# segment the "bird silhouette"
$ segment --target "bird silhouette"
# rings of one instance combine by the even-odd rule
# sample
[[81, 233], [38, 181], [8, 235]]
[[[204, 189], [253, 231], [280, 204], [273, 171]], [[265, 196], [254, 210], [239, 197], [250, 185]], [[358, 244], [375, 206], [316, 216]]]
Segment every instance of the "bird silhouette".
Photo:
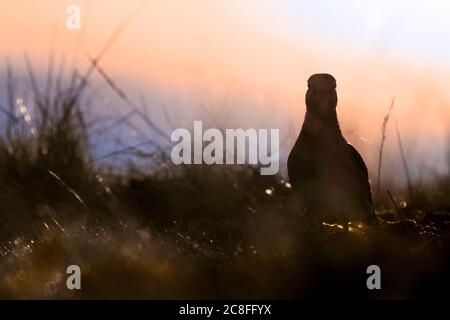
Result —
[[356, 149], [346, 141], [341, 131], [336, 112], [337, 102], [336, 81], [334, 77], [328, 74], [314, 74], [308, 80], [308, 88], [305, 99], [307, 107], [305, 117], [301, 131], [288, 157], [288, 174], [292, 187], [301, 200], [307, 215], [331, 223], [341, 223], [347, 231], [349, 221], [357, 221], [370, 224], [376, 221], [370, 185], [368, 179], [368, 171], [363, 159]]

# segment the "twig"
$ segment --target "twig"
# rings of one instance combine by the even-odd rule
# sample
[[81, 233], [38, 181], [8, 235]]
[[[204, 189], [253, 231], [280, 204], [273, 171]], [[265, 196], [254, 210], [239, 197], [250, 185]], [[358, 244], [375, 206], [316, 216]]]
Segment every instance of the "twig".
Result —
[[75, 104], [84, 88], [87, 80], [95, 69], [95, 65], [98, 64], [114, 42], [138, 13], [145, 3], [143, 0], [138, 7], [123, 21], [119, 25], [114, 31], [110, 37], [93, 60], [96, 63], [92, 63], [81, 78], [81, 81], [74, 93], [70, 102], [70, 104]]
[[111, 88], [132, 110], [136, 114], [155, 132], [161, 137], [170, 142], [170, 136], [164, 131], [154, 122], [141, 111], [128, 97], [123, 90], [120, 89], [112, 79], [98, 64], [95, 60], [91, 59], [91, 62], [94, 67], [104, 79]]
[[399, 208], [390, 191], [388, 190], [390, 189], [386, 189], [386, 191], [388, 194], [391, 200], [394, 205], [397, 212], [399, 211]]
[[397, 137], [400, 151], [401, 153], [402, 163], [404, 168], [407, 181], [409, 196], [409, 201], [412, 201], [413, 197], [413, 190], [408, 167], [404, 151], [402, 142], [398, 125], [397, 121], [395, 121]]
[[382, 136], [380, 145], [379, 150], [378, 169], [377, 188], [377, 193], [380, 194], [381, 190], [381, 176], [382, 162], [384, 145], [386, 138], [386, 130], [387, 126], [390, 116], [390, 114], [395, 102], [395, 96], [391, 99], [391, 104], [386, 115], [385, 115], [382, 126]]
[[48, 169], [46, 169], [44, 170], [48, 173], [54, 178], [70, 193], [81, 203], [84, 208], [89, 209], [79, 194], [72, 188], [65, 183], [62, 179], [62, 178], [52, 171]]

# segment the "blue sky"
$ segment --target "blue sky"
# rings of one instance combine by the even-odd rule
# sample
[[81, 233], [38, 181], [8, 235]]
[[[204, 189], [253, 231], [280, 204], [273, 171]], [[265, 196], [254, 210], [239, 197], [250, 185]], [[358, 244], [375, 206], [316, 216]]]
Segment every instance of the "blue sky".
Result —
[[447, 62], [450, 56], [450, 2], [441, 0], [421, 1], [417, 0], [407, 1], [391, 0], [367, 1], [342, 0], [338, 1], [326, 0], [309, 1], [301, 0], [290, 0], [280, 1], [262, 0], [258, 2], [262, 10], [278, 14], [286, 20], [282, 22], [286, 27], [295, 32], [314, 31], [318, 35], [338, 41], [342, 41], [344, 45], [373, 47], [400, 55], [417, 55], [427, 58], [433, 58]]

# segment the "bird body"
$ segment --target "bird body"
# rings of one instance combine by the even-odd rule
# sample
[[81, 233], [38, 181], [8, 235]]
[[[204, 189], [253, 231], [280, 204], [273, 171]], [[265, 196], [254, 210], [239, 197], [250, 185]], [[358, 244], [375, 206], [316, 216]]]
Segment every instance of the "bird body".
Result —
[[337, 99], [335, 79], [331, 75], [325, 74], [319, 74], [309, 77], [306, 98], [307, 110], [300, 134], [288, 157], [288, 172], [290, 181], [295, 191], [300, 197], [308, 215], [321, 219], [322, 221], [344, 223], [352, 220], [369, 223], [375, 220], [371, 190], [369, 185], [367, 168], [360, 154], [342, 135], [336, 113]]

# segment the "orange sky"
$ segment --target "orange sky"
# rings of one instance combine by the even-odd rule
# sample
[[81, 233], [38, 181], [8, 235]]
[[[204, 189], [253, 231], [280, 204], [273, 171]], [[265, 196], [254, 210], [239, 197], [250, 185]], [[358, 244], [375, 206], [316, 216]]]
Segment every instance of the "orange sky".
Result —
[[[299, 19], [291, 24], [287, 19], [283, 10], [273, 1], [273, 9], [266, 4], [259, 6], [256, 1], [195, 1], [172, 0], [168, 1], [148, 1], [136, 17], [110, 49], [101, 63], [118, 84], [131, 88], [129, 94], [138, 100], [138, 92], [151, 92], [158, 97], [158, 102], [168, 104], [169, 111], [187, 121], [205, 116], [199, 105], [219, 105], [228, 100], [223, 110], [236, 126], [250, 126], [281, 127], [281, 138], [290, 121], [298, 131], [303, 121], [306, 80], [310, 74], [320, 72], [332, 73], [337, 78], [339, 100], [338, 111], [345, 135], [362, 150], [368, 160], [371, 171], [375, 169], [376, 147], [347, 132], [351, 129], [374, 143], [379, 140], [381, 124], [392, 97], [397, 96], [392, 121], [396, 118], [404, 136], [407, 152], [417, 155], [417, 167], [428, 161], [427, 166], [444, 168], [444, 140], [450, 120], [450, 95], [447, 88], [450, 65], [445, 63], [445, 59], [409, 50], [393, 50], [390, 45], [372, 45], [352, 40], [344, 35], [330, 33], [324, 26], [315, 28]], [[23, 65], [23, 52], [27, 51], [36, 66], [46, 66], [51, 46], [59, 57], [63, 51], [78, 68], [86, 67], [87, 55], [94, 56], [118, 24], [126, 18], [142, 1], [122, 1], [0, 0], [0, 55], [9, 57], [17, 65]], [[69, 4], [79, 4], [82, 9], [82, 27], [80, 31], [65, 29], [66, 9]], [[388, 133], [388, 146], [392, 148], [391, 156], [394, 162], [398, 160], [394, 127], [391, 121]], [[101, 79], [97, 76], [94, 81], [101, 83]]]

